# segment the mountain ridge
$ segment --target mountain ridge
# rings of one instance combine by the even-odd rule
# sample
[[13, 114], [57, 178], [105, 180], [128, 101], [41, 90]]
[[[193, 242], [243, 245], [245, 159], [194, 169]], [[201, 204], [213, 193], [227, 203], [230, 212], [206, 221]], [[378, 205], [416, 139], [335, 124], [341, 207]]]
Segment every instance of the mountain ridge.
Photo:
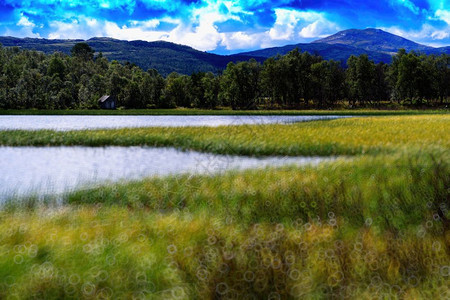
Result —
[[297, 48], [302, 52], [308, 52], [311, 54], [315, 54], [319, 55], [325, 59], [332, 59], [336, 61], [342, 61], [345, 63], [348, 58], [352, 55], [357, 55], [367, 54], [369, 58], [377, 62], [389, 63], [391, 60], [391, 55], [373, 51], [369, 51], [351, 46], [338, 44], [336, 45], [331, 45], [324, 43], [300, 43], [279, 47], [275, 47], [241, 53], [241, 55], [262, 57], [266, 58], [278, 55], [284, 55]]
[[391, 34], [380, 29], [369, 28], [365, 29], [348, 29], [310, 43], [302, 43], [269, 48], [229, 55], [221, 55], [200, 51], [188, 46], [164, 41], [149, 42], [141, 40], [126, 41], [107, 37], [94, 37], [87, 40], [77, 39], [50, 39], [30, 38], [0, 37], [0, 44], [7, 47], [16, 46], [25, 49], [41, 51], [48, 54], [57, 51], [69, 54], [71, 49], [76, 43], [87, 42], [97, 53], [102, 52], [108, 59], [134, 63], [145, 70], [153, 68], [158, 70], [163, 75], [167, 75], [172, 72], [177, 72], [183, 74], [191, 74], [199, 71], [206, 72], [210, 71], [217, 73], [224, 69], [229, 62], [245, 61], [253, 58], [260, 62], [278, 54], [283, 55], [296, 48], [310, 53], [319, 55], [326, 59], [331, 59], [345, 63], [351, 55], [367, 54], [369, 58], [377, 62], [389, 63], [392, 57], [401, 47], [408, 51], [412, 50], [427, 54], [439, 54], [443, 53], [450, 54], [450, 46], [435, 48], [414, 42], [397, 35]]
[[371, 51], [375, 51], [389, 53], [395, 53], [402, 48], [408, 51], [414, 50], [417, 51], [431, 50], [436, 48], [417, 43], [400, 36], [389, 33], [380, 29], [370, 28], [365, 29], [351, 29], [345, 30], [324, 38], [315, 41], [311, 43], [343, 44]]
[[283, 55], [298, 47], [302, 51], [306, 51], [319, 54], [325, 59], [331, 59], [340, 61], [344, 63], [352, 55], [357, 55], [366, 54], [377, 63], [380, 62], [389, 63], [393, 55], [403, 48], [409, 51], [413, 50], [421, 53], [430, 54], [441, 54], [443, 53], [450, 54], [450, 46], [438, 48], [431, 47], [414, 42], [400, 36], [389, 33], [380, 29], [370, 28], [365, 29], [348, 29], [310, 43], [302, 43], [264, 49], [239, 53], [247, 56], [270, 57], [278, 54]]
[[[23, 49], [35, 50], [50, 54], [57, 51], [64, 53], [69, 54], [71, 49], [76, 43], [85, 42], [94, 49], [97, 53], [102, 52], [104, 56], [111, 60], [134, 63], [145, 70], [155, 68], [162, 74], [167, 75], [172, 72], [177, 72], [181, 74], [191, 74], [198, 71], [209, 72], [217, 72], [224, 69], [230, 61], [245, 61], [253, 58], [238, 54], [226, 56], [209, 53], [200, 51], [188, 46], [164, 41], [149, 42], [140, 40], [127, 41], [106, 37], [95, 37], [87, 40], [77, 39], [72, 39], [68, 40], [58, 39], [53, 40], [47, 39], [27, 38], [5, 37], [0, 37], [0, 44], [6, 47], [18, 46]], [[261, 58], [256, 58], [260, 62], [264, 60]]]

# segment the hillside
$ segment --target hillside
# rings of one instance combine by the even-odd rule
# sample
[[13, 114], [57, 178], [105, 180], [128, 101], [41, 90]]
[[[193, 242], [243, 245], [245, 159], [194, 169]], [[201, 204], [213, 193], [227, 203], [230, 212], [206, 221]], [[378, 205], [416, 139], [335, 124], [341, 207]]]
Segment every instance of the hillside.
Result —
[[373, 51], [394, 54], [401, 48], [405, 49], [408, 51], [414, 50], [415, 51], [421, 51], [434, 50], [434, 48], [419, 44], [399, 36], [377, 29], [370, 28], [362, 30], [353, 29], [342, 31], [328, 37], [318, 40], [312, 43], [335, 45], [344, 45], [351, 46], [369, 51]]
[[316, 54], [328, 60], [331, 59], [346, 62], [351, 55], [357, 55], [367, 54], [369, 58], [377, 62], [389, 63], [391, 60], [391, 55], [384, 53], [377, 52], [340, 44], [332, 45], [324, 43], [312, 43], [308, 44], [300, 43], [301, 44], [287, 45], [288, 46], [270, 48], [248, 52], [240, 53], [244, 55], [256, 57], [264, 57], [266, 58], [278, 55], [284, 55], [293, 49], [297, 48], [303, 52], [308, 52], [312, 54]]
[[[102, 52], [108, 59], [134, 63], [145, 70], [152, 68], [156, 69], [165, 76], [172, 72], [177, 72], [183, 74], [191, 74], [198, 71], [209, 72], [218, 72], [224, 69], [229, 62], [245, 61], [254, 58], [261, 62], [265, 59], [279, 54], [283, 55], [296, 48], [310, 53], [319, 55], [328, 60], [331, 59], [345, 63], [351, 55], [367, 54], [369, 58], [377, 62], [389, 63], [393, 54], [403, 47], [408, 51], [412, 50], [425, 53], [438, 55], [444, 53], [450, 54], [450, 47], [435, 48], [419, 44], [396, 35], [377, 29], [367, 29], [361, 30], [352, 29], [343, 31], [311, 43], [304, 43], [264, 49], [232, 55], [220, 55], [199, 51], [187, 46], [161, 41], [152, 42], [140, 41], [126, 41], [109, 38], [92, 38], [86, 41], [97, 53]], [[0, 37], [0, 43], [4, 46], [16, 46], [26, 49], [32, 49], [48, 53], [59, 51], [69, 54], [72, 47], [83, 40], [55, 40], [26, 38]]]
[[[166, 75], [172, 72], [177, 72], [183, 74], [191, 74], [198, 71], [208, 72], [209, 71], [216, 72], [225, 68], [230, 61], [242, 61], [250, 59], [250, 57], [239, 55], [222, 56], [196, 50], [190, 47], [162, 41], [153, 42], [139, 41], [125, 41], [109, 38], [93, 38], [86, 41], [97, 53], [102, 52], [108, 59], [134, 63], [145, 70], [152, 68], [157, 69], [161, 74]], [[28, 38], [0, 37], [0, 43], [5, 47], [16, 46], [26, 49], [41, 51], [47, 53], [51, 53], [58, 51], [69, 54], [71, 49], [76, 43], [85, 42], [82, 40], [53, 40]]]
[[435, 48], [419, 44], [396, 35], [377, 29], [366, 29], [362, 30], [354, 29], [350, 29], [335, 34], [308, 44], [303, 43], [278, 47], [264, 49], [248, 52], [240, 53], [244, 55], [256, 57], [271, 57], [278, 54], [283, 55], [296, 48], [313, 54], [317, 54], [321, 56], [325, 59], [331, 59], [344, 62], [344, 64], [351, 55], [356, 55], [367, 54], [369, 58], [377, 63], [380, 62], [389, 63], [393, 55], [403, 48], [409, 51], [413, 50], [419, 52], [438, 55], [443, 53], [450, 54], [450, 47]]
[[328, 37], [312, 42], [312, 44], [325, 44], [337, 46], [338, 45], [343, 45], [350, 46], [369, 51], [392, 55], [398, 52], [402, 48], [408, 51], [414, 51], [427, 54], [433, 54], [437, 55], [445, 53], [446, 54], [450, 54], [450, 47], [446, 47], [436, 48], [420, 44], [396, 35], [384, 31], [379, 29], [370, 28], [362, 30], [353, 29], [342, 31]]

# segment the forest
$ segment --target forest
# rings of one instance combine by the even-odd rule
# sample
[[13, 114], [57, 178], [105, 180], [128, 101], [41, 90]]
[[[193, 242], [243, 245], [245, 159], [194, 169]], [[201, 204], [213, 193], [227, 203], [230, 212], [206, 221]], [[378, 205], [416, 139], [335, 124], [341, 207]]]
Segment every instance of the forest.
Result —
[[109, 61], [101, 52], [96, 55], [94, 50], [85, 43], [79, 43], [72, 48], [71, 55], [56, 52], [50, 55], [35, 51], [21, 49], [17, 47], [0, 47], [0, 109], [98, 109], [98, 99], [105, 94], [116, 96], [118, 108], [174, 108], [178, 107], [211, 109], [225, 107], [236, 109], [321, 108], [333, 108], [344, 104], [350, 107], [375, 107], [388, 103], [409, 106], [441, 106], [447, 104], [450, 96], [450, 56], [445, 54], [438, 56], [400, 50], [392, 59], [391, 64], [375, 63], [366, 55], [350, 56], [344, 69], [342, 62], [327, 60], [296, 49], [283, 56], [272, 57], [262, 63], [252, 60], [228, 64], [225, 70], [219, 74], [199, 72], [188, 75], [172, 73], [165, 78], [154, 69], [144, 70], [129, 62], [122, 64], [115, 60]]

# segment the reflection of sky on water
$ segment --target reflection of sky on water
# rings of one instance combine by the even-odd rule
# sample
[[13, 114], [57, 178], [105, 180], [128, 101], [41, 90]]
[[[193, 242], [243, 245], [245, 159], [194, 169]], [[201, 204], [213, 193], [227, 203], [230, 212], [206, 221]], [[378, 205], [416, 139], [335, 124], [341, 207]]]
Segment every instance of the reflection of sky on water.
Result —
[[88, 129], [111, 128], [144, 127], [175, 127], [198, 126], [213, 126], [232, 125], [255, 124], [270, 124], [277, 123], [286, 124], [291, 123], [317, 120], [342, 118], [344, 116], [238, 116], [234, 115], [228, 116], [150, 116], [85, 116], [68, 115], [64, 116], [53, 115], [49, 116], [27, 116], [0, 116], [0, 130], [14, 129], [31, 130], [45, 129], [62, 130], [75, 130]]
[[315, 164], [331, 158], [307, 157], [275, 157], [257, 158], [251, 157], [218, 155], [188, 151], [184, 152], [171, 148], [127, 147], [0, 147], [0, 199], [8, 198], [14, 195], [58, 193], [82, 186], [110, 181], [129, 180], [152, 176], [160, 176], [189, 173], [198, 174], [214, 174], [225, 170], [236, 169], [262, 168], [268, 166], [273, 166]]

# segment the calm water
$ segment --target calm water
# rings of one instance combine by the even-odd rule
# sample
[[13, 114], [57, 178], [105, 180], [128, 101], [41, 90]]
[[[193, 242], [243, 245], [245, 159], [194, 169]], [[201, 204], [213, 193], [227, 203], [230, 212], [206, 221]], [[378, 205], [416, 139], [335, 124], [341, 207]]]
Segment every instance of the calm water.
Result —
[[151, 176], [188, 173], [197, 174], [211, 174], [232, 169], [238, 170], [271, 166], [315, 164], [332, 158], [306, 157], [281, 157], [257, 158], [249, 157], [216, 155], [191, 151], [184, 152], [169, 148], [130, 147], [0, 147], [0, 199], [35, 193], [39, 195], [51, 193], [60, 193], [77, 187], [99, 183], [136, 179]]
[[346, 116], [234, 116], [137, 116], [55, 116], [0, 116], [0, 130], [14, 129], [33, 130], [43, 129], [64, 130], [75, 130], [88, 129], [111, 128], [144, 127], [172, 127], [195, 126], [211, 126], [232, 125], [255, 124], [266, 124], [279, 123], [284, 124], [298, 122], [327, 119], [342, 118]]

